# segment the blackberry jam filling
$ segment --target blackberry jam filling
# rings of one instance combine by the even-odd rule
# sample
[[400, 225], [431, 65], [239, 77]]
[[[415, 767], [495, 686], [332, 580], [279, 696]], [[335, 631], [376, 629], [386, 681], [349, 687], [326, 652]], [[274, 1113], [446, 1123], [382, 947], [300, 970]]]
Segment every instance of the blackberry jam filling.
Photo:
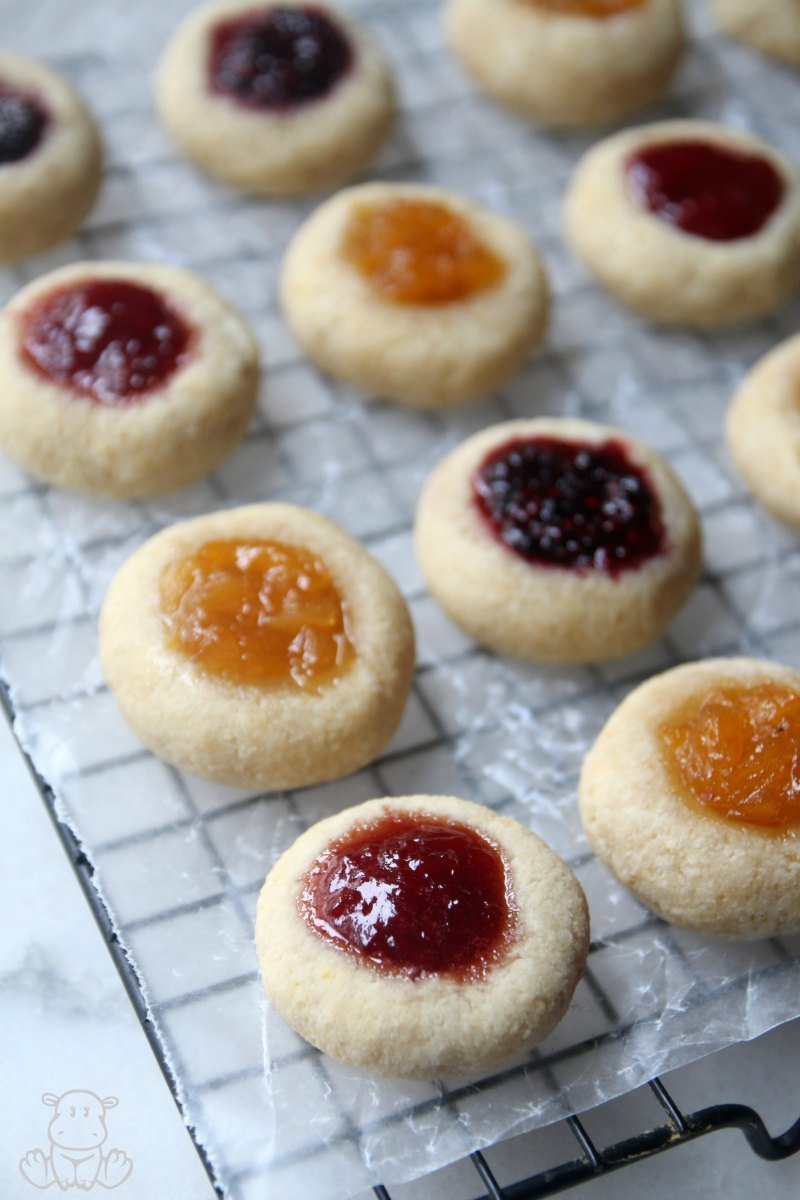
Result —
[[623, 443], [612, 440], [597, 444], [566, 441], [551, 437], [512, 440], [494, 450], [477, 469], [472, 480], [473, 494], [478, 510], [494, 536], [522, 558], [536, 565], [574, 569], [581, 574], [594, 569], [614, 577], [637, 567], [665, 550], [666, 540], [660, 504], [646, 470], [632, 462]]
[[8, 86], [0, 83], [0, 164], [17, 162], [31, 153], [39, 145], [49, 120], [48, 114], [39, 102], [31, 96]]
[[353, 58], [352, 48], [344, 32], [322, 11], [313, 7], [276, 7], [261, 11], [257, 10], [219, 25], [212, 32], [209, 65], [209, 76], [212, 92], [230, 97], [246, 107], [258, 109], [291, 109], [317, 99], [331, 91], [351, 66]]

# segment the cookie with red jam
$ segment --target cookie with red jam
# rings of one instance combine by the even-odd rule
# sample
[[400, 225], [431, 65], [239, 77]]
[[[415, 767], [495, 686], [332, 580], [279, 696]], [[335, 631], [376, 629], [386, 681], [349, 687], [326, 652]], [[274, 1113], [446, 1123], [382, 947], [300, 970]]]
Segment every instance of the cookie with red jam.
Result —
[[207, 172], [244, 191], [275, 196], [297, 195], [331, 188], [356, 175], [375, 154], [391, 130], [395, 109], [393, 79], [382, 53], [369, 32], [351, 16], [317, 0], [215, 0], [191, 13], [174, 33], [163, 54], [158, 73], [156, 100], [163, 123], [190, 159]]
[[234, 450], [244, 434], [258, 398], [259, 356], [256, 340], [245, 320], [200, 277], [175, 267], [117, 262], [78, 263], [41, 277], [20, 291], [0, 314], [0, 449], [35, 477], [71, 490], [115, 498], [133, 498], [169, 493], [192, 483], [213, 469]]
[[303, 1037], [333, 1057], [379, 1076], [419, 1079], [480, 1074], [518, 1056], [542, 1041], [563, 1016], [582, 972], [589, 947], [588, 912], [582, 890], [569, 868], [530, 830], [479, 805], [452, 797], [419, 795], [372, 800], [315, 824], [284, 854], [268, 875], [257, 904], [256, 943], [265, 989], [276, 1010]]
[[450, 617], [480, 643], [515, 658], [545, 662], [592, 662], [633, 653], [661, 635], [692, 592], [701, 567], [701, 534], [695, 507], [666, 462], [653, 449], [617, 430], [577, 419], [518, 420], [490, 427], [461, 444], [437, 466], [425, 485], [417, 510], [414, 550], [430, 591]]
[[750, 133], [707, 122], [683, 120], [657, 123], [619, 133], [595, 145], [579, 163], [568, 192], [564, 224], [571, 247], [597, 281], [627, 307], [656, 322], [709, 327], [731, 324], [763, 315], [783, 303], [800, 285], [800, 172], [783, 154]]

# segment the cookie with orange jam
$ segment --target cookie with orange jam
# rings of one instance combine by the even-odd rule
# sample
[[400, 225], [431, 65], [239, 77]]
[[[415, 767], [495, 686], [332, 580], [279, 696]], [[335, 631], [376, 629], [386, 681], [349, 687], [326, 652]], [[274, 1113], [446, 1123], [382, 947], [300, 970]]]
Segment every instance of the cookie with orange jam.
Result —
[[175, 267], [123, 262], [78, 263], [44, 275], [20, 291], [0, 314], [0, 447], [16, 462], [39, 479], [80, 492], [116, 498], [144, 497], [169, 493], [200, 479], [231, 453], [243, 437], [257, 402], [260, 356], [255, 338], [243, 317], [198, 276]]
[[445, 13], [446, 34], [453, 51], [480, 88], [497, 101], [535, 121], [554, 127], [589, 127], [617, 121], [650, 105], [667, 90], [685, 47], [680, 7], [676, 0], [449, 0]]
[[345, 190], [321, 206], [300, 229], [289, 246], [282, 269], [281, 292], [284, 314], [294, 334], [311, 360], [320, 368], [368, 393], [422, 408], [446, 407], [486, 395], [510, 377], [543, 337], [548, 311], [547, 281], [537, 251], [520, 227], [460, 197], [433, 187], [376, 183]]
[[270, 871], [258, 901], [256, 944], [267, 994], [278, 1012], [298, 1033], [331, 1056], [378, 1075], [414, 1079], [481, 1073], [527, 1051], [546, 1037], [565, 1012], [585, 964], [589, 935], [587, 904], [574, 874], [541, 840], [523, 825], [475, 804], [452, 797], [423, 795], [372, 800], [317, 823], [303, 834]]
[[419, 565], [431, 591], [449, 616], [476, 640], [502, 654], [542, 662], [602, 661], [631, 653], [660, 636], [693, 590], [701, 565], [701, 535], [695, 507], [664, 459], [647, 445], [617, 430], [576, 419], [516, 420], [491, 427], [463, 442], [435, 468], [420, 497], [415, 526], [415, 548]]
[[100, 617], [100, 655], [103, 674], [125, 717], [146, 746], [167, 761], [217, 783], [264, 790], [306, 786], [349, 774], [377, 756], [400, 722], [414, 669], [414, 638], [408, 610], [394, 583], [370, 554], [334, 523], [307, 510], [284, 504], [262, 504], [211, 514], [172, 526], [145, 543], [119, 570], [109, 589]]
[[580, 783], [580, 811], [589, 842], [610, 870], [657, 914], [677, 925], [723, 937], [743, 939], [786, 935], [800, 930], [800, 671], [766, 661], [743, 658], [711, 660], [684, 665], [652, 678], [632, 692], [612, 715], [585, 760]]
[[784, 302], [800, 285], [800, 170], [776, 148], [745, 131], [706, 121], [680, 120], [654, 123], [618, 133], [594, 145], [578, 164], [565, 201], [565, 230], [571, 247], [597, 281], [624, 305], [655, 322], [703, 327], [722, 326], [761, 316]]

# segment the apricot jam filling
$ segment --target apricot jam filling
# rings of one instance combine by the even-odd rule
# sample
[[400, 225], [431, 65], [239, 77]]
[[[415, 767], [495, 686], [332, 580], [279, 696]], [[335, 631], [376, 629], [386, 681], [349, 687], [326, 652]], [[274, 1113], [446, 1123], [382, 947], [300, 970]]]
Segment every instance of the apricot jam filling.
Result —
[[632, 461], [623, 443], [612, 440], [594, 444], [543, 436], [511, 440], [493, 450], [478, 467], [472, 478], [473, 499], [483, 521], [494, 536], [520, 557], [539, 566], [568, 568], [582, 574], [592, 569], [615, 577], [627, 570], [635, 569], [667, 548], [660, 503], [646, 470]]
[[515, 935], [517, 921], [507, 863], [499, 848], [483, 834], [460, 823], [431, 815], [396, 811], [354, 829], [332, 843], [313, 863], [303, 882], [299, 911], [309, 927], [325, 940], [387, 974], [400, 974], [413, 978], [434, 973], [464, 980], [483, 979], [490, 968], [502, 959]]
[[628, 187], [635, 200], [661, 220], [691, 235], [714, 241], [732, 241], [755, 235], [762, 229], [781, 203], [785, 188], [783, 179], [773, 165], [763, 157], [707, 142], [682, 140], [645, 146], [628, 161], [625, 168]]
[[51, 291], [38, 300], [20, 317], [22, 359], [42, 376], [102, 405], [121, 406], [134, 404], [165, 384], [186, 361], [196, 337], [190, 325], [154, 290], [120, 279], [90, 279]]
[[349, 635], [347, 606], [324, 564], [311, 552], [301, 547], [258, 539], [236, 540], [207, 541], [191, 554], [168, 565], [161, 576], [160, 601], [169, 646], [187, 657], [207, 672], [236, 684], [270, 687], [285, 685], [312, 692], [339, 678], [351, 664], [356, 653]]
[[49, 122], [48, 114], [39, 100], [32, 95], [0, 82], [0, 164], [17, 162], [26, 157], [38, 146]]
[[785, 832], [800, 822], [800, 694], [784, 685], [770, 682], [756, 685], [725, 685], [715, 688], [700, 702], [691, 702], [658, 730], [669, 773], [677, 790], [710, 813], [735, 823], [746, 823], [777, 832]]
[[257, 9], [218, 24], [211, 33], [208, 75], [211, 90], [249, 108], [265, 110], [285, 110], [295, 108], [320, 98], [330, 92], [351, 66], [353, 54], [348, 38], [327, 14], [312, 6], [277, 6], [261, 10]]
[[379, 202], [358, 204], [355, 208], [344, 232], [342, 253], [380, 297], [397, 304], [437, 306], [467, 299], [501, 282], [507, 272], [504, 262], [476, 236], [467, 220], [442, 203], [419, 198], [399, 198]]
[[643, 7], [647, 0], [524, 0], [524, 2], [536, 8], [559, 15], [576, 16], [603, 19]]

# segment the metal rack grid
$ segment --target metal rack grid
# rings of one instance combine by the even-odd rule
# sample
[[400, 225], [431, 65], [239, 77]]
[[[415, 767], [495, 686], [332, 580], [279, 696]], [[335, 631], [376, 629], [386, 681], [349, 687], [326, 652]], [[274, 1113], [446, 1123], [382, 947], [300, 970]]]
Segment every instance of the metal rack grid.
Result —
[[[777, 990], [796, 979], [797, 940], [773, 941], [730, 964], [711, 964], [693, 937], [671, 930], [616, 891], [613, 913], [602, 907], [607, 886], [560, 797], [573, 794], [582, 749], [625, 689], [654, 671], [695, 655], [746, 649], [800, 662], [800, 623], [796, 615], [798, 556], [794, 540], [755, 511], [720, 453], [720, 423], [730, 384], [744, 365], [796, 327], [797, 304], [735, 336], [661, 335], [604, 303], [565, 252], [557, 233], [558, 201], [572, 165], [590, 139], [539, 134], [484, 104], [442, 54], [437, 22], [424, 0], [375, 0], [367, 13], [406, 83], [404, 124], [373, 173], [379, 177], [424, 179], [464, 189], [517, 217], [536, 236], [554, 280], [559, 306], [547, 347], [509, 387], [489, 402], [446, 417], [401, 413], [382, 403], [364, 407], [345, 390], [313, 376], [286, 337], [276, 310], [274, 284], [281, 247], [311, 204], [271, 205], [236, 198], [198, 176], [164, 143], [145, 104], [142, 76], [102, 49], [54, 62], [80, 85], [103, 120], [112, 157], [105, 196], [76, 244], [2, 276], [6, 295], [42, 270], [77, 257], [164, 257], [199, 269], [244, 309], [266, 344], [269, 368], [264, 403], [243, 449], [209, 481], [161, 505], [100, 506], [33, 485], [8, 465], [0, 473], [0, 558], [10, 583], [4, 603], [3, 669], [12, 685], [14, 718], [41, 775], [58, 786], [57, 812], [78, 830], [86, 849], [73, 849], [133, 997], [151, 1032], [168, 1074], [231, 1197], [256, 1197], [260, 1180], [322, 1153], [313, 1131], [267, 1164], [245, 1144], [232, 1158], [214, 1137], [224, 1107], [246, 1108], [263, 1076], [260, 1047], [229, 1047], [212, 1062], [188, 1061], [192, 1034], [242, 1013], [259, 986], [248, 939], [264, 861], [248, 861], [247, 840], [260, 834], [264, 798], [211, 789], [150, 758], [125, 729], [95, 669], [93, 624], [105, 583], [119, 560], [154, 530], [183, 515], [249, 499], [284, 498], [322, 508], [361, 538], [400, 579], [421, 634], [422, 660], [404, 727], [380, 762], [346, 783], [269, 801], [273, 852], [327, 809], [374, 795], [423, 788], [461, 792], [533, 823], [578, 872], [601, 920], [573, 1022], [526, 1064], [482, 1083], [483, 1096], [536, 1081], [553, 1115], [587, 1055], [626, 1053], [665, 1017], [662, 1005], [625, 1022], [626, 994], [609, 975], [608, 956], [626, 954], [680, 973], [696, 1019], [769, 978]], [[536, 672], [497, 662], [445, 623], [421, 588], [410, 556], [409, 529], [418, 484], [443, 449], [473, 429], [507, 417], [556, 411], [608, 420], [649, 438], [684, 475], [704, 514], [710, 566], [693, 601], [663, 643], [630, 661], [599, 668]], [[747, 92], [746, 121], [791, 152], [798, 135], [788, 118], [795, 80], [707, 39], [700, 45], [664, 115], [738, 115], [737, 95]], [[380, 1140], [443, 1105], [439, 1089], [389, 1112], [365, 1132], [348, 1111], [348, 1083], [290, 1038], [276, 1061], [289, 1080], [308, 1069], [302, 1086], [333, 1090], [337, 1125], [323, 1144], [341, 1162], [363, 1151], [364, 1134]], [[212, 944], [205, 972], [179, 956], [188, 923]], [[473, 1085], [445, 1093], [452, 1113], [474, 1096]], [[535, 765], [518, 742], [536, 736]], [[457, 1157], [459, 1131], [454, 1121], [450, 1154]], [[586, 1139], [592, 1173], [599, 1162]], [[131, 950], [135, 974], [117, 940]]]

